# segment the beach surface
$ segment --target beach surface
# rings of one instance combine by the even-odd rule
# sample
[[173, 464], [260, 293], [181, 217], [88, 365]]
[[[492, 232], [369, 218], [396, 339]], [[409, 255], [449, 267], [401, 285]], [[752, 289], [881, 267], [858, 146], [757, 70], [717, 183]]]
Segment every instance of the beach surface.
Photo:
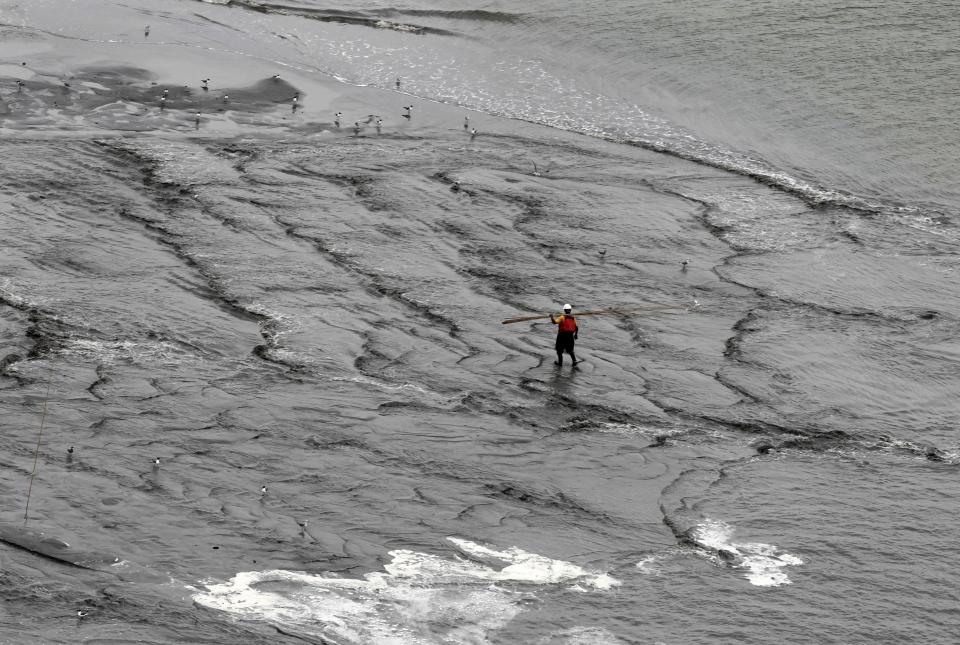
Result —
[[[906, 241], [892, 233], [903, 221], [821, 200], [681, 155], [496, 115], [408, 92], [409, 69], [392, 69], [379, 87], [346, 83], [320, 70], [290, 27], [297, 16], [211, 3], [41, 3], [4, 6], [0, 63], [2, 251], [0, 258], [0, 489], [0, 643], [689, 643], [742, 642], [868, 642], [874, 635], [937, 642], [952, 624], [952, 586], [936, 570], [955, 565], [956, 522], [937, 513], [937, 499], [957, 495], [956, 314], [953, 237], [918, 225]], [[567, 301], [576, 309], [651, 310], [580, 319], [579, 368], [554, 366], [552, 313]], [[839, 633], [835, 606], [863, 587], [873, 589], [857, 620]], [[892, 521], [879, 541], [867, 540], [876, 512], [862, 502], [882, 487], [895, 491], [878, 506]], [[350, 20], [381, 38], [449, 38], [417, 33]], [[905, 602], [901, 589], [920, 577], [923, 589]], [[535, 313], [541, 320], [502, 326], [500, 320]], [[939, 538], [920, 543], [912, 535], [918, 525]], [[888, 611], [899, 602], [910, 622]]]

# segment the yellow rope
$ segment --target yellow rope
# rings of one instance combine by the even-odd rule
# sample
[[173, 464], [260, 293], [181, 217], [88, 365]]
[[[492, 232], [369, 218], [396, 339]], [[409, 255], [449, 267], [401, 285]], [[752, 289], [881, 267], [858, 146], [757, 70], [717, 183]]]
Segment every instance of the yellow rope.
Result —
[[25, 524], [28, 520], [28, 514], [33, 484], [37, 469], [39, 453], [45, 421], [47, 413], [47, 405], [52, 378], [52, 365], [51, 365], [47, 383], [46, 391], [43, 404], [43, 410], [41, 418], [41, 423], [34, 455], [33, 469], [31, 474], [25, 508], [24, 519]]

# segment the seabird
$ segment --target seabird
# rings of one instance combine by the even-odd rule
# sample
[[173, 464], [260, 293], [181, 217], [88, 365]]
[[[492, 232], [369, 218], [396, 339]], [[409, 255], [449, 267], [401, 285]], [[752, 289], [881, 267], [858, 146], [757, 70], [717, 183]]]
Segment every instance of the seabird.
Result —
[[340, 128], [341, 122], [342, 113], [338, 111], [338, 112], [335, 113], [335, 125]]
[[87, 610], [80, 608], [81, 609], [77, 609], [77, 616], [78, 620], [82, 620], [83, 619], [87, 616], [89, 612]]
[[147, 37], [149, 36], [150, 32], [150, 27], [151, 26], [147, 25], [144, 30], [144, 36]]
[[406, 118], [411, 118], [411, 114], [412, 106], [404, 106], [403, 110], [406, 110], [406, 113], [402, 116]]
[[606, 254], [606, 249], [602, 249], [599, 251], [599, 255], [603, 258]]
[[225, 94], [223, 97], [223, 102], [228, 102], [229, 100], [229, 96]]
[[684, 259], [681, 263], [682, 268], [680, 269], [684, 272], [686, 272], [688, 267], [689, 261], [690, 263], [689, 259]]
[[209, 89], [208, 84], [210, 79], [202, 79], [201, 81], [202, 85], [202, 89], [206, 91]]
[[306, 528], [308, 524], [308, 520], [304, 519], [305, 520], [299, 520], [297, 521], [298, 525], [300, 528], [300, 533], [302, 537], [305, 533]]
[[23, 81], [18, 79], [17, 82], [18, 88], [18, 92], [22, 91], [22, 89], [24, 85]]
[[272, 76], [273, 80], [278, 80], [280, 78], [280, 74], [275, 74]]
[[466, 131], [469, 127], [469, 116], [465, 116], [464, 122], [463, 126]]
[[535, 162], [531, 161], [534, 168], [533, 175], [539, 177], [543, 174], [549, 173], [550, 169], [549, 167], [541, 171]]
[[267, 486], [263, 485], [262, 485], [260, 490], [260, 494], [262, 495], [266, 495], [268, 491]]
[[398, 89], [399, 90], [401, 86], [401, 79], [398, 77], [396, 80], [395, 85], [396, 83], [396, 89]]
[[157, 456], [154, 460], [154, 466], [155, 468], [159, 468], [160, 464], [160, 458], [158, 457]]
[[475, 128], [474, 127], [471, 131], [471, 140], [475, 139], [475, 138], [478, 134], [478, 130]]

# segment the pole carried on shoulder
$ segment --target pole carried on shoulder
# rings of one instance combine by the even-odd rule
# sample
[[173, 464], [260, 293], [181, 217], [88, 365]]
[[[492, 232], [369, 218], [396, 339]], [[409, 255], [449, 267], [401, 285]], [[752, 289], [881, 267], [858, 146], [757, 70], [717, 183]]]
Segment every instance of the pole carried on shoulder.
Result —
[[[641, 314], [647, 312], [676, 309], [688, 309], [687, 305], [648, 305], [648, 306], [625, 308], [612, 308], [580, 312], [573, 315], [576, 317], [606, 315], [616, 315], [625, 316]], [[508, 324], [545, 319], [550, 319], [551, 314], [538, 314], [536, 315], [526, 316], [511, 318], [503, 320], [501, 324]]]

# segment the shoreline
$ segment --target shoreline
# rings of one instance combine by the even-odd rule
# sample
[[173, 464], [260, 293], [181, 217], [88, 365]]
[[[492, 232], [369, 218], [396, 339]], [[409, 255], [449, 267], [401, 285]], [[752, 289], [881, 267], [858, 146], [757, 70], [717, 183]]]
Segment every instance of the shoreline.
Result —
[[[354, 85], [320, 71], [300, 70], [290, 65], [236, 52], [208, 51], [190, 43], [104, 42], [76, 41], [34, 34], [32, 38], [11, 39], [0, 55], [0, 135], [7, 138], [94, 137], [145, 135], [222, 139], [302, 137], [316, 142], [335, 138], [462, 136], [465, 145], [481, 145], [502, 135], [570, 142], [588, 149], [617, 150], [625, 157], [656, 155], [657, 151], [520, 119], [483, 112], [382, 87]], [[143, 54], [143, 45], [164, 49], [164, 57]], [[24, 55], [11, 55], [16, 45], [23, 45]], [[549, 166], [549, 161], [538, 160], [521, 163]], [[207, 90], [202, 89], [201, 78], [211, 78]], [[405, 118], [405, 106], [412, 106], [412, 118]], [[334, 121], [337, 112], [343, 113], [339, 128]], [[377, 117], [383, 120], [380, 132], [375, 127]], [[477, 127], [477, 137], [469, 135]]]

